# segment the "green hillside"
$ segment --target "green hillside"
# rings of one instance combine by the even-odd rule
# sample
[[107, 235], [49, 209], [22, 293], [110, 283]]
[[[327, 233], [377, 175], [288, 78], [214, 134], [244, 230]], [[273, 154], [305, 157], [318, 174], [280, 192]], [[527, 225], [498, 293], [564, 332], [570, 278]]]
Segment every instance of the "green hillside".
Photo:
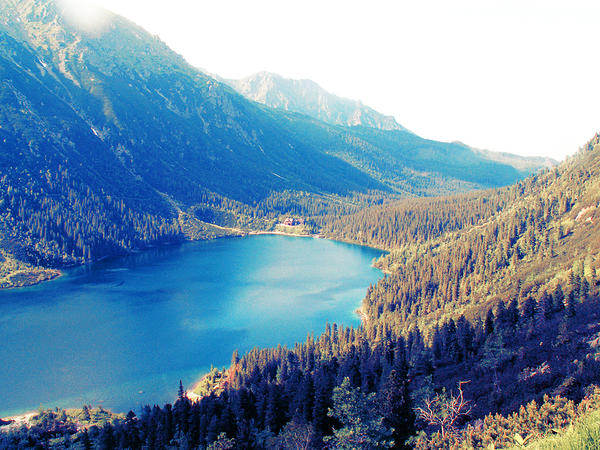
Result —
[[460, 145], [427, 141], [403, 130], [383, 131], [369, 128], [333, 126], [300, 114], [271, 109], [247, 99], [193, 67], [154, 36], [126, 20], [106, 12], [103, 25], [90, 31], [77, 25], [64, 13], [62, 4], [49, 0], [3, 1], [0, 6], [3, 19], [0, 23], [0, 136], [2, 177], [0, 181], [2, 249], [26, 264], [59, 267], [165, 243], [215, 236], [215, 229], [202, 223], [218, 217], [217, 225], [246, 229], [267, 229], [281, 216], [298, 213], [305, 217], [320, 217], [337, 212], [348, 213], [388, 198], [456, 192], [512, 183], [526, 174], [521, 170]]
[[481, 317], [486, 310], [502, 301], [507, 302], [514, 298], [540, 297], [544, 292], [553, 293], [559, 285], [572, 284], [574, 279], [592, 285], [598, 280], [598, 205], [600, 201], [600, 149], [597, 136], [575, 157], [555, 168], [530, 177], [510, 187], [455, 197], [403, 201], [390, 206], [371, 208], [338, 220], [325, 228], [326, 236], [368, 244], [390, 249], [391, 253], [376, 264], [391, 274], [376, 286], [365, 301], [365, 308], [370, 320], [405, 329], [414, 324], [427, 328], [442, 318], [465, 314], [468, 318]]
[[[558, 166], [509, 187], [452, 197], [410, 200], [376, 207], [353, 214], [341, 214], [327, 231], [330, 236], [387, 246], [393, 251], [377, 263], [389, 273], [367, 292], [363, 308], [366, 321], [357, 329], [327, 324], [324, 332], [290, 348], [255, 349], [243, 355], [233, 354], [230, 367], [219, 376], [218, 390], [193, 402], [182, 392], [173, 406], [144, 408], [139, 415], [87, 433], [92, 442], [112, 448], [284, 448], [372, 448], [377, 446], [400, 448], [507, 448], [566, 430], [588, 412], [600, 409], [597, 382], [600, 376], [600, 264], [598, 260], [600, 184], [600, 134], [572, 158]], [[4, 446], [40, 442], [40, 436], [50, 436], [57, 445], [81, 445], [84, 429], [25, 428], [0, 436]]]

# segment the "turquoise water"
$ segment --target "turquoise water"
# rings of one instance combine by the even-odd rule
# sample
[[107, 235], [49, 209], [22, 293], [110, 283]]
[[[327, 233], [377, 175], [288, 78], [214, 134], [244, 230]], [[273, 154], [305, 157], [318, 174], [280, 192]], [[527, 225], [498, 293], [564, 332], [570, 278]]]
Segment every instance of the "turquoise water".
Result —
[[382, 276], [370, 263], [382, 252], [372, 249], [319, 239], [264, 235], [253, 237], [194, 243], [159, 249], [70, 270], [62, 278], [29, 288], [0, 291], [0, 417], [24, 412], [39, 407], [79, 407], [84, 404], [100, 405], [122, 413], [145, 404], [162, 404], [174, 400], [180, 379], [188, 386], [212, 366], [228, 366], [233, 350], [245, 351], [255, 346], [290, 345], [305, 338], [308, 332], [321, 333], [327, 321], [357, 326], [359, 321], [353, 311], [359, 306], [368, 286]]

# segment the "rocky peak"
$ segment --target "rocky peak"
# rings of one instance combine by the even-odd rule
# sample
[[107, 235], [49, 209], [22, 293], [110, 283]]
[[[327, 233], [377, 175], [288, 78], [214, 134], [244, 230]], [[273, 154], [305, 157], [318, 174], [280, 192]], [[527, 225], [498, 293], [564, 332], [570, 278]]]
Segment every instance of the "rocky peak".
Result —
[[312, 80], [302, 80], [288, 79], [276, 74], [265, 72], [259, 72], [251, 76], [238, 80], [224, 80], [240, 93], [250, 99], [271, 107], [301, 113], [331, 124], [349, 126], [364, 126], [387, 130], [407, 130], [397, 123], [393, 117], [384, 115], [363, 104], [361, 101], [342, 98], [328, 92]]

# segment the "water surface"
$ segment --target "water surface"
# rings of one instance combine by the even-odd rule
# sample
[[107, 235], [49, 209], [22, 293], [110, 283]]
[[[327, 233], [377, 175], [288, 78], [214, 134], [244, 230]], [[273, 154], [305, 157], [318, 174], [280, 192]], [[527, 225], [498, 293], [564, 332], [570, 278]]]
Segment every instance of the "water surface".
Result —
[[0, 417], [24, 412], [42, 406], [78, 407], [84, 404], [101, 405], [119, 412], [135, 409], [144, 404], [162, 404], [174, 400], [180, 379], [188, 386], [212, 365], [228, 366], [233, 350], [243, 352], [255, 346], [290, 345], [305, 338], [308, 332], [321, 333], [327, 321], [353, 325], [359, 324], [354, 310], [359, 306], [368, 286], [382, 276], [370, 263], [382, 253], [372, 249], [319, 239], [264, 235], [238, 239], [223, 239], [159, 249], [70, 270], [62, 278], [29, 288], [0, 291]]

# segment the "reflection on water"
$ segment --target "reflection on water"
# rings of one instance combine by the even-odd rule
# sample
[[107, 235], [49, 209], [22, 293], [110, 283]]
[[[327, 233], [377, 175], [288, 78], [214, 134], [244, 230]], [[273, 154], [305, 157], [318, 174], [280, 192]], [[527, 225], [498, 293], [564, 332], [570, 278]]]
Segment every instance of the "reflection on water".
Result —
[[381, 277], [369, 264], [381, 252], [371, 249], [323, 240], [277, 236], [258, 236], [244, 239], [226, 239], [158, 249], [73, 269], [57, 280], [28, 288], [0, 292], [0, 417], [44, 406], [79, 406], [84, 403], [99, 404], [121, 412], [143, 405], [173, 401], [180, 379], [188, 385], [212, 365], [228, 365], [233, 350], [245, 351], [254, 346], [290, 345], [305, 338], [307, 332], [321, 332], [327, 321], [357, 326], [358, 320], [353, 311], [360, 303], [368, 285]]

